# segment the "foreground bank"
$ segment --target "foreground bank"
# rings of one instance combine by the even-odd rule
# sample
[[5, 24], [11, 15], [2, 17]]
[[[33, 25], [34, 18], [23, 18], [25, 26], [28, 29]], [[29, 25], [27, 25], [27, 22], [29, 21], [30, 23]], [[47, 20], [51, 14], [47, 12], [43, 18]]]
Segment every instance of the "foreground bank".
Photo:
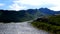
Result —
[[60, 15], [55, 15], [57, 16], [51, 16], [47, 18], [38, 18], [38, 19], [33, 21], [31, 24], [35, 27], [39, 29], [41, 29], [47, 31], [52, 33], [50, 34], [60, 34]]

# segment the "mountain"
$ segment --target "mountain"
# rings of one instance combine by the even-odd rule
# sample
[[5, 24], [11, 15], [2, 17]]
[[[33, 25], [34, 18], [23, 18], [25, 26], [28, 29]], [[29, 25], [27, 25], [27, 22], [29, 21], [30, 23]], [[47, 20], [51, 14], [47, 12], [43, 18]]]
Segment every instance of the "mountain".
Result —
[[32, 9], [28, 9], [30, 10], [22, 10], [18, 11], [10, 10], [0, 10], [0, 22], [20, 22], [32, 20], [36, 18], [37, 16], [37, 11]]
[[50, 15], [60, 14], [60, 11], [54, 11], [47, 8], [41, 8], [39, 9], [42, 13]]
[[60, 11], [54, 11], [47, 8], [41, 8], [39, 9], [34, 9], [22, 10], [17, 11], [11, 10], [0, 10], [0, 22], [21, 22], [26, 21], [33, 20], [39, 17], [44, 16], [49, 16], [60, 15]]

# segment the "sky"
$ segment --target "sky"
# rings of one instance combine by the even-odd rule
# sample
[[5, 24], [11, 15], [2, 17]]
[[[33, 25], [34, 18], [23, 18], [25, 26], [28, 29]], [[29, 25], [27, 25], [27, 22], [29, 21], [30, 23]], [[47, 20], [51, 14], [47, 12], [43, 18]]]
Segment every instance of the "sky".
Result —
[[0, 0], [0, 9], [7, 10], [18, 10], [16, 11], [20, 10], [33, 9], [46, 8], [56, 11], [60, 11], [60, 0]]

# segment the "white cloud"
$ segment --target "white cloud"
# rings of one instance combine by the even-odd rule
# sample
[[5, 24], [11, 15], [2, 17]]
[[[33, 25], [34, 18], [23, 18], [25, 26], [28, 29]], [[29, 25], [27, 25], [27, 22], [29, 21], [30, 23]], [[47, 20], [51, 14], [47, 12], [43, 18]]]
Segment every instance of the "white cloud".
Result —
[[18, 0], [14, 1], [14, 2], [22, 4], [30, 5], [34, 6], [38, 6], [42, 4], [42, 1], [38, 0]]
[[60, 6], [56, 6], [54, 7], [48, 8], [55, 11], [60, 11]]
[[0, 6], [4, 6], [5, 4], [0, 3]]
[[21, 10], [25, 8], [27, 8], [22, 6], [21, 6], [17, 4], [11, 4], [13, 5], [9, 6], [11, 11], [12, 10], [17, 10], [15, 11]]
[[[11, 6], [9, 6], [11, 9], [14, 9], [14, 10], [21, 10], [21, 9], [29, 8], [29, 7], [34, 6], [32, 7], [33, 8], [33, 7], [46, 7], [49, 6], [48, 8], [52, 10], [60, 10], [60, 0], [14, 0], [13, 3]], [[49, 4], [51, 5], [49, 6]], [[27, 5], [29, 5], [27, 6]], [[29, 6], [29, 7], [28, 7]], [[51, 6], [51, 7], [50, 7]], [[56, 8], [56, 9], [55, 9]]]

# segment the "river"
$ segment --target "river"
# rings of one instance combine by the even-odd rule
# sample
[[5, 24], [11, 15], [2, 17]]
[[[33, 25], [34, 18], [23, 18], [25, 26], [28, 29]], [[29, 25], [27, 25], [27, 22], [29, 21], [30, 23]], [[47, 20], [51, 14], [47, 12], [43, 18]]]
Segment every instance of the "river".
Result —
[[5, 23], [7, 24], [0, 23], [0, 34], [50, 34], [48, 32], [41, 30], [35, 29], [32, 25], [31, 27], [30, 23], [26, 22], [21, 22], [23, 23]]

